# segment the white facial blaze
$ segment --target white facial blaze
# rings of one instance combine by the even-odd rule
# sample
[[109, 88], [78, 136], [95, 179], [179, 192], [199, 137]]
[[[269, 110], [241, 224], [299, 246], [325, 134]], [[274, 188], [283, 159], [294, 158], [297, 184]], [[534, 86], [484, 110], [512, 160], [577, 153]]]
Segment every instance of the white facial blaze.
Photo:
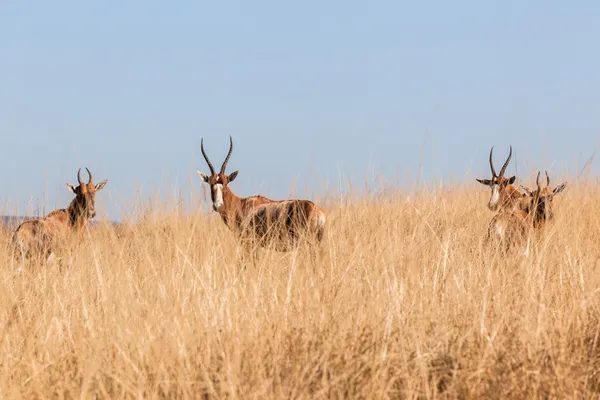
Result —
[[223, 196], [222, 191], [223, 185], [221, 184], [215, 184], [213, 188], [214, 194], [214, 198], [213, 207], [217, 212], [223, 205]]
[[488, 206], [490, 209], [495, 210], [499, 201], [500, 197], [499, 188], [497, 184], [492, 185], [492, 193], [489, 201]]

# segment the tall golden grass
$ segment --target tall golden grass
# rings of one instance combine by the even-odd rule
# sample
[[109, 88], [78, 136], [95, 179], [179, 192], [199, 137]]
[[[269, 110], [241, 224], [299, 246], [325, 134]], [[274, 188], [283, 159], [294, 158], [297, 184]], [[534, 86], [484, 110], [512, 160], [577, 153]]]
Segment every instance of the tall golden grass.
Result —
[[280, 253], [264, 251], [256, 266], [242, 269], [235, 239], [215, 213], [186, 216], [166, 208], [153, 211], [140, 223], [116, 228], [106, 223], [89, 231], [87, 242], [51, 266], [30, 266], [17, 275], [8, 244], [10, 232], [1, 233], [0, 260], [4, 266], [0, 281], [0, 398], [94, 397], [107, 398], [387, 398], [589, 398], [600, 394], [600, 193], [594, 183], [572, 185], [555, 200], [556, 219], [526, 258], [518, 253], [508, 259], [485, 245], [484, 236], [493, 213], [486, 208], [488, 191], [474, 185], [424, 191], [409, 196], [392, 190], [377, 196], [331, 198], [323, 203], [329, 215], [324, 250], [315, 261], [303, 251]]

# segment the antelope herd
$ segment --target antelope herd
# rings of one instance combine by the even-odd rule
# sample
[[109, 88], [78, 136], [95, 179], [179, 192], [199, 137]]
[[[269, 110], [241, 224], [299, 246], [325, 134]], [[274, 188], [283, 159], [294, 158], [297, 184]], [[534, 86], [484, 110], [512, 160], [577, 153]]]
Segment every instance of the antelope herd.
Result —
[[[203, 138], [201, 142], [201, 152], [210, 171], [208, 175], [198, 171], [199, 177], [210, 186], [213, 211], [217, 212], [254, 262], [257, 248], [269, 248], [285, 252], [297, 248], [303, 241], [314, 250], [322, 242], [327, 220], [326, 212], [311, 201], [298, 199], [275, 201], [259, 195], [242, 198], [238, 197], [231, 191], [229, 184], [235, 180], [239, 170], [226, 175], [226, 168], [233, 150], [233, 141], [230, 135], [229, 150], [217, 174], [204, 148]], [[495, 213], [488, 226], [487, 240], [496, 242], [504, 251], [527, 242], [527, 254], [530, 241], [553, 217], [552, 203], [554, 196], [563, 191], [566, 183], [550, 189], [550, 180], [547, 171], [545, 188], [540, 183], [540, 172], [536, 175], [536, 190], [531, 190], [522, 185], [520, 190], [514, 186], [516, 176], [506, 177], [505, 173], [512, 156], [512, 145], [506, 160], [498, 174], [494, 166], [492, 146], [489, 156], [491, 179], [476, 179], [480, 183], [490, 187], [491, 192], [487, 207]], [[78, 185], [66, 184], [75, 197], [66, 209], [55, 210], [43, 218], [27, 220], [21, 223], [14, 232], [12, 244], [17, 259], [22, 262], [33, 257], [41, 257], [43, 261], [52, 262], [56, 252], [82, 239], [89, 220], [95, 217], [95, 194], [106, 186], [107, 180], [94, 185], [91, 172], [86, 168], [89, 178], [87, 184], [81, 179], [81, 168], [77, 174]]]
[[492, 219], [488, 228], [488, 240], [492, 240], [499, 244], [502, 250], [506, 250], [526, 242], [525, 254], [529, 254], [529, 247], [532, 237], [542, 230], [545, 224], [553, 218], [552, 203], [553, 197], [564, 190], [567, 183], [563, 183], [550, 191], [550, 179], [546, 171], [547, 185], [543, 190], [540, 185], [540, 173], [538, 172], [536, 181], [537, 189], [532, 191], [522, 185], [523, 192], [514, 187], [515, 177], [506, 178], [504, 174], [512, 156], [512, 145], [508, 157], [498, 175], [493, 165], [493, 146], [490, 152], [489, 159], [492, 176], [491, 180], [483, 179], [477, 179], [478, 182], [491, 187], [491, 195], [487, 205], [489, 209], [497, 212]]

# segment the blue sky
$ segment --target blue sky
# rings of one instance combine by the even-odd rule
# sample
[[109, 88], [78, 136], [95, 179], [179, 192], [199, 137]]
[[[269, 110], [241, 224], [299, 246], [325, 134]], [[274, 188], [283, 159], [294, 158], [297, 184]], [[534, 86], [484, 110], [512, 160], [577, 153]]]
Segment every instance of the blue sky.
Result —
[[220, 164], [232, 134], [235, 148], [229, 166], [241, 172], [231, 188], [240, 196], [261, 193], [278, 199], [294, 193], [310, 197], [350, 180], [356, 186], [375, 181], [376, 174], [408, 188], [416, 182], [455, 184], [490, 174], [486, 158], [491, 145], [496, 145], [499, 164], [512, 143], [521, 175], [535, 168], [547, 168], [557, 175], [574, 174], [599, 144], [600, 132], [600, 3], [594, 1], [402, 2], [312, 1], [298, 2], [160, 2], [156, 1], [100, 2], [3, 2], [0, 6], [0, 169], [0, 201], [9, 212], [28, 213], [41, 204], [45, 209], [63, 206], [72, 198], [63, 181], [74, 181], [77, 168], [88, 166], [98, 179], [110, 179], [105, 191], [98, 195], [98, 204], [114, 219], [139, 196], [181, 194], [198, 198], [204, 189], [194, 170], [208, 170], [200, 154], [201, 136], [214, 164]]

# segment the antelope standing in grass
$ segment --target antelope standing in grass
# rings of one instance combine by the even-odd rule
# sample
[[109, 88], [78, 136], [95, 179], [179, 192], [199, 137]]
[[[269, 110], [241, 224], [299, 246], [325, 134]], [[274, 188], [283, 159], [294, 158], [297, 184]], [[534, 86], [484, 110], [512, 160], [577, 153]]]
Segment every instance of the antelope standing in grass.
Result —
[[81, 178], [81, 168], [77, 172], [78, 185], [77, 187], [67, 182], [66, 184], [70, 191], [74, 193], [75, 197], [66, 209], [60, 209], [53, 211], [43, 218], [27, 220], [18, 226], [13, 236], [13, 243], [22, 261], [31, 257], [38, 257], [49, 262], [53, 261], [57, 249], [64, 245], [69, 240], [73, 238], [81, 238], [89, 220], [95, 217], [95, 198], [96, 192], [102, 189], [107, 184], [107, 179], [97, 184], [93, 184], [91, 172], [86, 168], [90, 180], [85, 184]]
[[236, 196], [228, 186], [237, 176], [239, 171], [235, 171], [228, 175], [224, 172], [233, 150], [232, 139], [230, 135], [230, 144], [228, 153], [218, 173], [217, 174], [205, 151], [202, 138], [201, 143], [201, 151], [210, 171], [210, 176], [198, 171], [200, 178], [210, 185], [211, 197], [214, 211], [218, 212], [226, 226], [241, 240], [246, 252], [251, 254], [253, 263], [255, 259], [255, 251], [257, 247], [269, 247], [279, 251], [290, 251], [298, 245], [300, 239], [304, 238], [314, 240], [316, 245], [322, 240], [326, 223], [326, 213], [314, 203], [308, 200], [291, 200], [275, 201], [259, 195], [242, 198]]
[[492, 174], [492, 179], [475, 179], [480, 183], [491, 187], [491, 194], [488, 203], [488, 208], [493, 211], [498, 211], [489, 224], [487, 239], [497, 239], [501, 242], [509, 245], [520, 240], [527, 234], [527, 224], [526, 220], [529, 199], [513, 185], [517, 177], [513, 176], [508, 178], [504, 176], [512, 156], [512, 146], [510, 146], [509, 155], [502, 167], [499, 174], [497, 174], [493, 163], [493, 147], [491, 148], [489, 156], [489, 161]]
[[540, 184], [540, 171], [537, 175], [536, 182], [537, 189], [532, 191], [526, 187], [521, 186], [530, 200], [530, 208], [528, 212], [532, 220], [533, 227], [539, 230], [543, 228], [547, 222], [550, 222], [554, 216], [552, 203], [553, 203], [554, 196], [562, 192], [566, 186], [566, 181], [552, 189], [550, 187], [550, 179], [547, 171], [545, 171], [546, 179], [546, 185], [543, 189]]
[[537, 189], [532, 191], [522, 185], [522, 187], [525, 192], [520, 203], [520, 207], [511, 211], [507, 210], [501, 211], [495, 215], [490, 224], [488, 235], [493, 237], [505, 244], [505, 249], [513, 245], [522, 243], [526, 241], [525, 255], [529, 254], [531, 240], [537, 238], [547, 222], [551, 221], [554, 216], [552, 208], [553, 197], [564, 190], [566, 183], [559, 185], [553, 189], [549, 188], [550, 183], [550, 179], [546, 171], [546, 187], [542, 188], [540, 184], [540, 175], [539, 171], [536, 180]]

